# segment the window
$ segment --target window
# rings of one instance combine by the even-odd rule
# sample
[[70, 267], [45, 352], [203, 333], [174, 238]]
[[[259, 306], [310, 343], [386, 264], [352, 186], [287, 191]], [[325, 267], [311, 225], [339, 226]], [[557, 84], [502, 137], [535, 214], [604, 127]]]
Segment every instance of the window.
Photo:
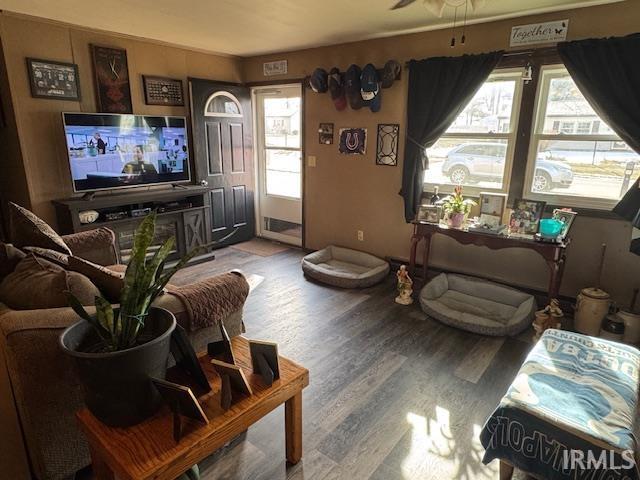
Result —
[[227, 92], [215, 92], [208, 100], [205, 106], [205, 116], [242, 117], [242, 109], [238, 100], [235, 96]]
[[552, 66], [542, 68], [528, 162], [524, 196], [528, 198], [543, 200], [556, 205], [591, 208], [609, 209], [618, 201], [631, 185], [640, 172], [640, 156], [631, 150], [594, 111], [579, 90], [564, 67]]
[[463, 185], [467, 193], [477, 194], [481, 191], [492, 190], [506, 193], [508, 186], [516, 134], [517, 119], [520, 101], [522, 70], [516, 70], [502, 70], [491, 75], [447, 131], [427, 153], [429, 160], [429, 168], [425, 173], [425, 182], [427, 190], [435, 185], [444, 186], [443, 191], [451, 190], [456, 185]]

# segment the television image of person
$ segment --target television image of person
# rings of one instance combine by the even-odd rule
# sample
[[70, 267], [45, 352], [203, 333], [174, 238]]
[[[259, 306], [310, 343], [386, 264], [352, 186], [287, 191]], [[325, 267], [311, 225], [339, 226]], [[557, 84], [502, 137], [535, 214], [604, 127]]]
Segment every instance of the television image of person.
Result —
[[[106, 153], [106, 144], [102, 138], [99, 132], [95, 132], [93, 135], [93, 140], [90, 140], [89, 144], [96, 147], [99, 155], [102, 155]], [[95, 139], [95, 144], [94, 142]]]
[[133, 160], [125, 164], [122, 170], [123, 174], [143, 175], [146, 174], [156, 174], [158, 173], [155, 166], [153, 164], [146, 162], [144, 154], [144, 149], [143, 145], [136, 145], [133, 150]]

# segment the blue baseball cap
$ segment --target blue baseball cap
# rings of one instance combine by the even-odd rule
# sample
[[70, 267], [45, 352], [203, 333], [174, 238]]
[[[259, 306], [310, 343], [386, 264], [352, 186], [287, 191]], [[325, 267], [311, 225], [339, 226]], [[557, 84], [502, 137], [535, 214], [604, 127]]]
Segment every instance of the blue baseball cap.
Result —
[[381, 100], [380, 79], [377, 71], [374, 65], [368, 63], [362, 70], [360, 82], [361, 84], [361, 97], [370, 108], [372, 112], [376, 112], [380, 110], [381, 106]]
[[320, 68], [316, 68], [312, 74], [310, 78], [309, 83], [313, 91], [317, 93], [323, 93], [327, 92], [328, 88], [328, 75], [325, 69]]

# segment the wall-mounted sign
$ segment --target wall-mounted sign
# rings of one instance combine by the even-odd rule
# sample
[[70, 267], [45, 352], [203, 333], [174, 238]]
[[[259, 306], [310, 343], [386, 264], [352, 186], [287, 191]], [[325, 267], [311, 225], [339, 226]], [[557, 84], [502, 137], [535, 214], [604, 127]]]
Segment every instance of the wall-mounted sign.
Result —
[[118, 48], [106, 47], [91, 44], [91, 48], [97, 92], [97, 106], [99, 112], [112, 113], [133, 113], [132, 100], [130, 90], [128, 67], [126, 50]]
[[162, 77], [142, 75], [145, 95], [145, 104], [150, 105], [184, 106], [183, 89], [181, 80]]
[[30, 82], [32, 96], [38, 98], [50, 98], [66, 100], [80, 100], [80, 93], [78, 80], [78, 68], [75, 64], [29, 58], [26, 58]]
[[288, 70], [288, 64], [287, 60], [279, 60], [277, 61], [267, 62], [263, 63], [263, 72], [264, 76], [269, 76], [282, 75], [287, 74]]
[[510, 41], [510, 47], [544, 43], [558, 42], [566, 40], [569, 20], [564, 20], [517, 26], [512, 27]]

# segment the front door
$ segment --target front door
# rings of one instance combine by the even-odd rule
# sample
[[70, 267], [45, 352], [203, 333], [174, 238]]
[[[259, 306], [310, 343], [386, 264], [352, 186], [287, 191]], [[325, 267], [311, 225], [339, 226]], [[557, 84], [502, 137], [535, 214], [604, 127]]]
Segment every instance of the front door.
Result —
[[208, 194], [209, 216], [207, 225], [210, 230], [212, 240], [220, 242], [220, 246], [237, 243], [251, 239], [255, 234], [254, 198], [253, 194], [254, 184], [251, 121], [251, 101], [249, 88], [219, 83], [207, 80], [189, 79], [194, 153], [197, 181], [208, 184]]
[[258, 179], [257, 184], [257, 232], [259, 236], [295, 245], [302, 245], [302, 95], [301, 84], [253, 88], [254, 101], [256, 113], [256, 150]]

